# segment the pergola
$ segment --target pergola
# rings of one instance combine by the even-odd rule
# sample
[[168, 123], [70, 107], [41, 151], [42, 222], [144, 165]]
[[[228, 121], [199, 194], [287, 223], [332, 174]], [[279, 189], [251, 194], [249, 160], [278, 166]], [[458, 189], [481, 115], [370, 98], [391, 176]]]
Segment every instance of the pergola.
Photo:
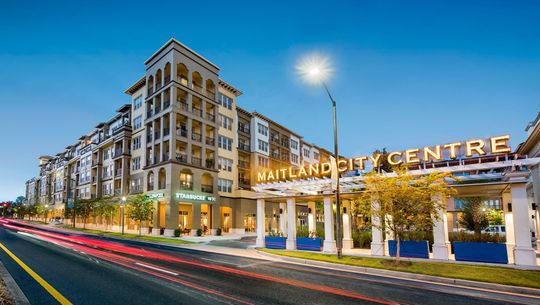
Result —
[[[416, 165], [416, 169], [408, 168], [411, 175], [425, 175], [434, 171], [449, 172], [456, 178], [453, 184], [459, 195], [496, 193], [501, 195], [505, 217], [507, 246], [509, 257], [513, 257], [516, 264], [523, 265], [536, 265], [536, 254], [531, 246], [529, 222], [530, 215], [526, 187], [530, 173], [528, 168], [540, 164], [540, 158], [529, 158], [515, 154], [507, 156], [495, 156], [436, 162]], [[252, 188], [257, 194], [257, 247], [265, 247], [265, 202], [279, 202], [279, 230], [287, 235], [286, 248], [292, 250], [296, 249], [296, 203], [307, 203], [309, 209], [308, 224], [310, 232], [315, 230], [315, 201], [323, 201], [325, 238], [323, 245], [323, 252], [336, 253], [336, 243], [334, 239], [334, 213], [332, 205], [334, 194], [331, 178], [322, 177], [258, 184]], [[351, 215], [350, 201], [363, 191], [363, 175], [357, 175], [340, 178], [341, 197], [344, 202], [343, 225], [343, 247], [347, 249], [353, 246], [352, 240]], [[434, 224], [433, 258], [437, 259], [448, 260], [450, 251], [446, 211], [442, 210], [440, 220]], [[378, 227], [372, 226], [371, 255], [385, 255], [385, 243], [382, 232]], [[381, 173], [381, 175], [392, 176], [396, 173]]]

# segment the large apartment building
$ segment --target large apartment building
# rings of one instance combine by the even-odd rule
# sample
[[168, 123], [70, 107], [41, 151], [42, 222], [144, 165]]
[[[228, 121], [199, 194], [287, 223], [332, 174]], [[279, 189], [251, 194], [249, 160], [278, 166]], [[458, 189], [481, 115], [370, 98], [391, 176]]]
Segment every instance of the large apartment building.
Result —
[[[131, 103], [122, 106], [111, 120], [100, 123], [91, 131], [57, 155], [40, 157], [40, 175], [26, 182], [28, 202], [46, 204], [54, 217], [63, 215], [66, 204], [77, 198], [85, 199], [107, 197], [119, 198], [134, 194], [143, 193], [155, 200], [153, 219], [144, 226], [150, 234], [171, 236], [176, 228], [187, 234], [196, 234], [197, 229], [202, 229], [205, 234], [214, 234], [219, 227], [225, 233], [242, 234], [256, 230], [256, 207], [255, 194], [251, 189], [256, 183], [256, 172], [260, 169], [274, 169], [329, 160], [330, 152], [304, 141], [301, 135], [257, 112], [250, 112], [237, 106], [237, 98], [243, 93], [219, 78], [219, 67], [176, 40], [172, 38], [145, 62], [146, 74], [125, 91], [131, 98]], [[268, 215], [275, 215], [280, 206], [267, 205]], [[112, 229], [119, 229], [120, 219], [118, 215], [112, 219]], [[127, 230], [136, 230], [136, 224], [126, 219]], [[106, 222], [92, 217], [91, 222], [98, 227]], [[274, 222], [270, 217], [268, 223]]]

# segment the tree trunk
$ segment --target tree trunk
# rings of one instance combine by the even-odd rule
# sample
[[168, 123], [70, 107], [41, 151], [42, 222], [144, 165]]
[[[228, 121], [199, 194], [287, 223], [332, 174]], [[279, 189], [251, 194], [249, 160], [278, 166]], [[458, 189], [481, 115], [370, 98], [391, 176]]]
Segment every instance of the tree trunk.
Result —
[[395, 232], [396, 251], [396, 262], [399, 263], [400, 259], [400, 238], [399, 234], [396, 234]]
[[474, 230], [475, 234], [476, 237], [479, 238], [480, 238], [481, 233], [481, 229], [480, 224], [476, 223], [475, 226]]
[[142, 222], [140, 219], [139, 224], [139, 236], [143, 235], [142, 234]]

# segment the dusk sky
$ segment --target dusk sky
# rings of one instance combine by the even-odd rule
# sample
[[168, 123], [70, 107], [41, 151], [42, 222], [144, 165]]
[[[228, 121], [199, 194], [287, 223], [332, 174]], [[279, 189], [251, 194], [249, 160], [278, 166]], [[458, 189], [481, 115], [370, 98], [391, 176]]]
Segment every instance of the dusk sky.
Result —
[[314, 52], [327, 55], [332, 59], [334, 74], [328, 83], [338, 103], [341, 154], [349, 156], [368, 154], [378, 147], [399, 150], [510, 133], [513, 148], [526, 138], [525, 126], [540, 112], [540, 2], [536, 1], [269, 1], [131, 1], [119, 4], [89, 0], [80, 4], [47, 1], [3, 2], [0, 11], [0, 98], [2, 126], [0, 130], [0, 200], [12, 200], [25, 192], [25, 181], [38, 174], [38, 155], [54, 155], [92, 129], [97, 123], [110, 118], [121, 105], [131, 101], [124, 91], [144, 74], [144, 61], [173, 36], [221, 68], [220, 77], [245, 93], [237, 101], [241, 107], [259, 112], [303, 135], [307, 141], [332, 149], [331, 104], [321, 88], [306, 85], [296, 76], [295, 65], [304, 55]]

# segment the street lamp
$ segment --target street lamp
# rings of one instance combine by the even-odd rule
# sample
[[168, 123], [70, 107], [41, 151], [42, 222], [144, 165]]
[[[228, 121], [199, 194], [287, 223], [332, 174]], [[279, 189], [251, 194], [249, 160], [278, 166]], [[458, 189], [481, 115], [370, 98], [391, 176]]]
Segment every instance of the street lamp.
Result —
[[121, 208], [121, 233], [123, 236], [124, 232], [124, 209], [126, 201], [126, 197], [124, 196], [121, 197], [122, 203], [120, 206]]
[[316, 55], [311, 55], [303, 59], [297, 67], [297, 70], [303, 80], [310, 84], [323, 86], [332, 104], [333, 114], [334, 151], [334, 156], [336, 164], [337, 175], [336, 176], [336, 190], [335, 194], [336, 206], [336, 222], [337, 230], [336, 239], [337, 237], [336, 245], [338, 258], [342, 258], [342, 213], [340, 199], [339, 169], [337, 169], [337, 162], [339, 161], [338, 144], [337, 119], [336, 101], [333, 98], [326, 84], [326, 80], [332, 75], [332, 69], [328, 57]]

